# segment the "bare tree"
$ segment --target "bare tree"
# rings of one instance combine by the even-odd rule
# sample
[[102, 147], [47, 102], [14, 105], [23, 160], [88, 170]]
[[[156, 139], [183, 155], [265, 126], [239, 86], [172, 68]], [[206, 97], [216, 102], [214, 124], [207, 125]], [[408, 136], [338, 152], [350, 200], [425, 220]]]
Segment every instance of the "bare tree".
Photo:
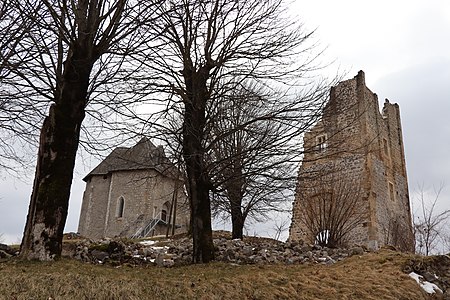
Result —
[[287, 202], [291, 200], [296, 183], [296, 167], [303, 150], [299, 138], [318, 118], [324, 97], [319, 96], [310, 98], [298, 97], [287, 97], [280, 93], [268, 91], [259, 86], [242, 86], [226, 95], [226, 101], [217, 101], [209, 122], [211, 129], [207, 130], [211, 137], [209, 146], [212, 150], [210, 165], [213, 188], [212, 208], [214, 214], [227, 218], [231, 217], [233, 238], [243, 238], [243, 227], [248, 216], [257, 221], [266, 219], [270, 212], [287, 210]]
[[425, 190], [424, 185], [419, 186], [418, 201], [420, 206], [417, 212], [414, 212], [414, 216], [413, 220], [414, 226], [413, 225], [416, 241], [416, 252], [420, 253], [427, 256], [437, 249], [439, 244], [445, 244], [445, 236], [447, 233], [450, 215], [450, 210], [445, 210], [439, 213], [436, 207], [441, 193], [444, 187], [443, 185], [436, 189], [434, 191], [433, 199], [429, 200], [430, 199]]
[[39, 2], [24, 0], [10, 1], [16, 13], [32, 23], [22, 37], [15, 36], [11, 39], [17, 43], [15, 52], [6, 64], [10, 72], [4, 81], [10, 95], [18, 95], [19, 107], [31, 107], [34, 113], [44, 115], [49, 110], [40, 131], [39, 149], [35, 177], [28, 215], [20, 252], [22, 258], [28, 259], [51, 260], [60, 255], [63, 231], [66, 219], [75, 159], [80, 139], [80, 132], [88, 104], [95, 105], [110, 99], [110, 107], [124, 98], [112, 87], [102, 90], [103, 85], [117, 83], [117, 77], [126, 78], [121, 72], [124, 68], [124, 59], [142, 43], [142, 22], [148, 22], [149, 15], [154, 15], [151, 10], [154, 5], [154, 1], [142, 2], [122, 0], [112, 1], [81, 0], [77, 1], [59, 0], [44, 0]]
[[381, 228], [384, 233], [383, 235], [385, 239], [384, 244], [393, 246], [397, 249], [405, 252], [415, 248], [413, 243], [415, 239], [410, 236], [414, 233], [409, 229], [408, 229], [405, 223], [398, 220], [394, 218], [390, 218], [387, 224], [383, 224]]
[[[32, 20], [20, 14], [13, 6], [13, 0], [5, 0], [0, 3], [0, 171], [4, 170], [12, 172], [16, 175], [20, 175], [18, 169], [23, 168], [26, 161], [24, 155], [24, 144], [30, 141], [34, 141], [36, 130], [35, 124], [41, 120], [40, 116], [32, 109], [28, 106], [20, 106], [17, 101], [18, 95], [11, 89], [7, 86], [6, 82], [12, 71], [14, 69], [25, 63], [27, 58], [26, 53], [27, 49], [19, 47], [20, 40], [31, 30]], [[33, 11], [29, 11], [32, 18], [37, 18], [38, 8]], [[13, 60], [18, 56], [22, 58], [21, 60]]]
[[293, 85], [301, 83], [309, 86], [307, 80], [313, 80], [305, 76], [317, 66], [312, 64], [317, 55], [308, 43], [312, 32], [305, 33], [294, 18], [289, 18], [283, 0], [259, 1], [210, 0], [206, 1], [195, 0], [193, 1], [165, 1], [159, 8], [158, 39], [152, 42], [145, 54], [153, 59], [146, 62], [146, 69], [142, 69], [142, 75], [148, 77], [147, 81], [140, 80], [136, 85], [136, 92], [151, 88], [168, 96], [164, 99], [167, 110], [178, 111], [182, 114], [181, 140], [183, 157], [187, 176], [187, 183], [191, 209], [191, 216], [194, 251], [193, 259], [195, 263], [207, 262], [214, 258], [214, 249], [212, 241], [210, 192], [214, 187], [208, 174], [207, 151], [207, 126], [210, 115], [209, 108], [225, 94], [232, 90], [244, 80], [251, 80], [266, 84], [270, 82], [278, 84], [283, 83]]
[[292, 218], [283, 217], [285, 218], [277, 218], [277, 219], [274, 224], [272, 229], [275, 231], [274, 238], [276, 240], [280, 240], [281, 237], [284, 232], [288, 231], [291, 219]]
[[330, 170], [316, 172], [318, 173], [310, 172], [307, 176], [313, 177], [312, 183], [306, 182], [304, 187], [298, 189], [299, 193], [298, 198], [301, 203], [300, 209], [301, 219], [304, 227], [313, 241], [323, 246], [334, 247], [345, 245], [348, 237], [354, 229], [361, 225], [367, 217], [368, 211], [362, 200], [362, 189], [360, 179], [354, 178], [349, 178], [344, 176], [334, 168]]
[[448, 255], [450, 255], [450, 232], [445, 232], [443, 236], [444, 250], [443, 252], [447, 254]]

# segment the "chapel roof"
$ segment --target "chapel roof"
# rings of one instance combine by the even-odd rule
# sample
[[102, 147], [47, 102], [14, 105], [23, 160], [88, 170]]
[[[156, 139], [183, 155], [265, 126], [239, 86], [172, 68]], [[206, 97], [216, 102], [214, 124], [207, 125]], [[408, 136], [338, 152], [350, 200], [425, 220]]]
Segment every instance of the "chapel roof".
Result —
[[138, 170], [153, 169], [168, 177], [176, 177], [177, 171], [173, 163], [166, 157], [162, 146], [155, 146], [148, 138], [142, 138], [136, 145], [130, 148], [122, 147], [115, 148], [105, 159], [83, 178], [84, 181], [88, 181], [90, 177], [97, 175], [106, 175], [112, 172], [132, 170]]

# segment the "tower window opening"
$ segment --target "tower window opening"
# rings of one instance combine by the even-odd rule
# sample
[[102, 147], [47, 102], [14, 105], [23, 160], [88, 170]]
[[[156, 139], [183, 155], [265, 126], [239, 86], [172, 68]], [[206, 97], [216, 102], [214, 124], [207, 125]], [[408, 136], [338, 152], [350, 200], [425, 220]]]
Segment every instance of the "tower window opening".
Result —
[[395, 199], [394, 184], [391, 182], [389, 182], [389, 196], [392, 201], [396, 200]]
[[327, 146], [327, 136], [325, 135], [319, 135], [321, 136], [317, 136], [316, 139], [317, 151], [322, 152], [326, 150]]
[[384, 138], [383, 140], [383, 144], [384, 154], [387, 156], [389, 156], [389, 152], [388, 143], [387, 139]]

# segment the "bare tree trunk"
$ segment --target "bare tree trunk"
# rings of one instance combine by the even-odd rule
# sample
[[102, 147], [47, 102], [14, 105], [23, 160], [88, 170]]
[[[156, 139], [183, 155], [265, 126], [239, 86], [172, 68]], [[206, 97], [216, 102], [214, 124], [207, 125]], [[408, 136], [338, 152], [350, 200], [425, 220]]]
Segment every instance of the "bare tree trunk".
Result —
[[[195, 137], [188, 134], [184, 140], [184, 157], [186, 164], [190, 205], [193, 242], [193, 263], [206, 263], [214, 259], [214, 248], [212, 239], [211, 212], [209, 194], [210, 184], [202, 168], [201, 157], [198, 151], [198, 144]], [[189, 131], [192, 126], [185, 126], [185, 131]]]
[[242, 212], [240, 203], [234, 203], [234, 201], [231, 201], [231, 209], [232, 229], [232, 238], [235, 239], [243, 239], [243, 238], [244, 217]]
[[49, 114], [44, 121], [41, 131], [39, 149], [34, 184], [23, 238], [20, 251], [20, 256], [25, 259], [51, 260], [60, 257], [62, 244], [63, 232], [67, 215], [73, 172], [78, 145], [81, 125], [85, 115], [85, 107], [90, 73], [92, 68], [92, 62], [82, 56], [77, 59], [74, 55], [68, 59], [62, 81], [57, 87], [59, 94], [55, 96], [55, 103], [51, 106]]
[[243, 239], [243, 230], [245, 218], [242, 210], [242, 206], [243, 196], [242, 192], [243, 181], [241, 169], [242, 166], [236, 166], [236, 159], [234, 165], [233, 163], [234, 173], [233, 171], [235, 177], [229, 181], [226, 185], [227, 187], [227, 191], [230, 203], [230, 207], [232, 226], [232, 239]]
[[172, 195], [172, 199], [169, 211], [169, 214], [165, 221], [166, 221], [166, 239], [169, 235], [169, 233], [172, 226], [172, 217], [174, 202], [174, 198]]
[[172, 236], [175, 235], [176, 225], [178, 199], [178, 192], [179, 186], [178, 175], [176, 181], [175, 186], [175, 190], [173, 200], [172, 199], [173, 205], [173, 220], [172, 224], [171, 233]]
[[204, 161], [204, 145], [202, 144], [204, 133], [206, 120], [205, 116], [206, 106], [206, 102], [209, 97], [206, 86], [207, 74], [208, 72], [206, 68], [202, 68], [197, 72], [188, 69], [184, 71], [188, 99], [185, 103], [185, 113], [183, 127], [183, 155], [186, 165], [186, 167], [191, 214], [191, 221], [193, 241], [193, 263], [207, 263], [214, 259], [214, 248], [212, 236], [211, 217], [211, 207], [209, 193], [211, 187]]
[[[193, 248], [193, 263], [207, 263], [214, 259], [214, 247], [212, 239], [211, 214], [209, 194], [209, 190], [205, 181], [197, 176], [189, 176], [189, 189], [191, 194], [190, 199], [191, 205]], [[193, 171], [198, 174], [197, 170]]]

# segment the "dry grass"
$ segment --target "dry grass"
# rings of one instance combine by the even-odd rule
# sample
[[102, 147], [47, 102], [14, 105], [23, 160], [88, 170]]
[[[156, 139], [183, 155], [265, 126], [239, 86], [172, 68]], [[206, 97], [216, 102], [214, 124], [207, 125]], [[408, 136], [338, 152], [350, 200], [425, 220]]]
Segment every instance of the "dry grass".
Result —
[[154, 267], [143, 267], [135, 268], [123, 266], [118, 268], [85, 264], [71, 260], [63, 260], [53, 263], [22, 262], [13, 260], [0, 262], [0, 299], [378, 299], [427, 299], [416, 283], [401, 271], [403, 265], [410, 256], [385, 250], [378, 253], [366, 254], [360, 257], [356, 256], [331, 266], [317, 265], [304, 265], [286, 266], [282, 265], [260, 266], [242, 266], [220, 263], [205, 265], [197, 265], [167, 269]]

